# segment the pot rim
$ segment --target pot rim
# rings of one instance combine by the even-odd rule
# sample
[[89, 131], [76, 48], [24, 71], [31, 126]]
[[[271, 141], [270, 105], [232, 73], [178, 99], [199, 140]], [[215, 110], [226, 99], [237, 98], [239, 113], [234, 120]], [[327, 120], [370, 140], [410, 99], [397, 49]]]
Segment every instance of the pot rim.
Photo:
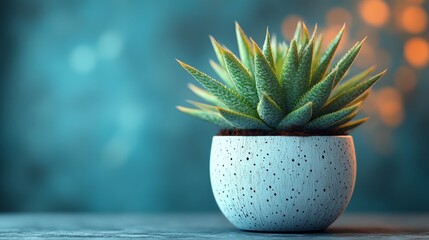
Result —
[[292, 136], [274, 135], [265, 135], [249, 136], [245, 135], [237, 136], [236, 135], [226, 136], [216, 135], [212, 137], [215, 138], [268, 138], [266, 137], [275, 138], [310, 138], [314, 137], [321, 138], [353, 138], [353, 136], [349, 135], [317, 135], [299, 136], [300, 135]]

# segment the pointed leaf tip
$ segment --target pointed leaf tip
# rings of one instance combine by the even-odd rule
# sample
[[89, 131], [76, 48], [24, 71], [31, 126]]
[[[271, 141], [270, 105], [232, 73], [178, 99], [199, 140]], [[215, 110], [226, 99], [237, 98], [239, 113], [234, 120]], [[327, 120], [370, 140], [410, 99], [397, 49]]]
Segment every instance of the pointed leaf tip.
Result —
[[242, 29], [238, 23], [236, 21], [236, 35], [239, 53], [241, 61], [243, 64], [247, 69], [251, 75], [253, 77], [254, 77], [253, 54], [253, 49], [252, 44], [251, 42]]
[[310, 38], [312, 42], [316, 37], [316, 33], [318, 29], [318, 26], [316, 22], [313, 30], [313, 32]]
[[370, 117], [366, 117], [366, 118], [359, 119], [357, 120], [351, 121], [340, 126], [335, 129], [335, 130], [339, 132], [348, 133], [353, 130], [357, 127], [366, 122], [369, 118]]
[[211, 35], [209, 35], [209, 37], [212, 43], [217, 45], [217, 46], [221, 47], [221, 44]]
[[303, 22], [302, 24], [304, 33], [307, 38], [309, 35], [309, 33], [307, 25]]
[[269, 30], [269, 26], [267, 26], [266, 29], [266, 35], [270, 35]]
[[264, 43], [262, 49], [264, 55], [267, 60], [275, 73], [276, 69], [275, 71], [275, 65], [274, 61], [273, 54], [271, 46], [271, 39], [270, 34], [267, 27], [266, 35]]
[[336, 67], [338, 67], [338, 73], [335, 80], [334, 87], [342, 80], [345, 74], [348, 70], [354, 61], [358, 54], [361, 49], [365, 39], [361, 41], [356, 43], [355, 44], [351, 49], [337, 62]]
[[206, 74], [190, 66], [185, 66], [185, 68], [194, 78], [196, 80], [213, 95], [231, 109], [236, 111], [241, 112], [247, 113], [251, 115], [257, 115], [256, 110], [252, 108], [252, 106], [241, 96], [234, 90], [228, 88], [224, 85]]
[[284, 115], [282, 110], [267, 94], [263, 93], [263, 95], [257, 106], [257, 110], [260, 117], [263, 121], [272, 127], [276, 127]]
[[206, 121], [219, 126], [223, 128], [228, 128], [228, 129], [233, 127], [230, 123], [221, 116], [218, 112], [214, 111], [210, 111], [198, 109], [196, 109], [184, 107], [179, 106], [179, 110], [184, 113], [194, 117], [199, 118]]
[[176, 59], [177, 62], [184, 68], [191, 67], [189, 65], [180, 60]]
[[344, 28], [342, 28], [337, 34], [331, 42], [330, 42], [325, 51], [320, 57], [320, 59], [316, 66], [315, 65], [314, 71], [311, 77], [310, 87], [320, 82], [328, 73], [328, 69], [331, 62], [335, 55], [335, 53], [338, 47], [343, 36], [343, 32]]
[[239, 21], [235, 21], [235, 27], [237, 28], [241, 28], [238, 22]]
[[222, 52], [223, 48], [219, 42], [212, 36], [210, 34], [210, 39], [212, 46], [214, 50], [219, 63], [224, 69], [225, 67], [225, 62], [224, 64], [223, 54]]

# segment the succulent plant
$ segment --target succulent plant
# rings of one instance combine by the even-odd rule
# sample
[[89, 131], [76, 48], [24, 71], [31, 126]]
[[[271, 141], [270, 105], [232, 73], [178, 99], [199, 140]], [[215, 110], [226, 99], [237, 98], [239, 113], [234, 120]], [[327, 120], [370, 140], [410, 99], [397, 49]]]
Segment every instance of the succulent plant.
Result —
[[326, 134], [345, 134], [354, 128], [365, 122], [368, 118], [353, 120], [359, 111], [362, 104], [369, 94], [371, 86], [378, 81], [385, 72], [369, 77], [375, 68], [371, 67], [353, 76], [341, 83], [361, 48], [365, 39], [356, 43], [336, 64], [330, 65], [344, 32], [344, 26], [326, 48], [322, 51], [322, 35], [317, 33], [317, 24], [311, 35], [304, 23], [299, 22], [292, 40], [288, 46], [285, 42], [277, 42], [275, 38], [271, 38], [268, 28], [262, 50], [253, 40], [248, 38], [237, 22], [236, 31], [240, 60], [227, 48], [219, 44], [214, 38], [210, 37], [218, 62], [210, 61], [212, 67], [223, 83], [192, 67], [180, 61], [180, 65], [192, 75], [205, 89], [190, 84], [189, 88], [209, 104], [190, 101], [196, 108], [189, 108], [178, 106], [178, 110], [193, 116], [210, 122], [226, 129], [294, 132]]

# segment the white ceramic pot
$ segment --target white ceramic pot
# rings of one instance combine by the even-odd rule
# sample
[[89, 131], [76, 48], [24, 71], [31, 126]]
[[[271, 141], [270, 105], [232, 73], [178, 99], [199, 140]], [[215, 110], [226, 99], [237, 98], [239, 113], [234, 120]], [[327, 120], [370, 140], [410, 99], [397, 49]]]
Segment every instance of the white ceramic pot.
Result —
[[240, 229], [254, 231], [281, 231], [286, 232], [309, 231], [320, 231], [325, 229], [336, 220], [345, 209], [351, 198], [355, 183], [356, 169], [354, 144], [352, 136], [310, 136], [306, 137], [284, 136], [214, 136], [212, 144], [210, 166], [211, 183], [216, 202], [223, 213], [231, 223]]

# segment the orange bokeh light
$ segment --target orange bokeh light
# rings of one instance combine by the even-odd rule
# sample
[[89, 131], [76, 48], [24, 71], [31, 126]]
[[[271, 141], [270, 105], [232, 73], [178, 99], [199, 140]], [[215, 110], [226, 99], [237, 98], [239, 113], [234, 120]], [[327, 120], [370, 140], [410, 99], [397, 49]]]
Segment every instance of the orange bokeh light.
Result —
[[417, 37], [409, 40], [405, 43], [404, 50], [404, 56], [408, 63], [415, 67], [420, 68], [424, 67], [428, 64], [429, 60], [429, 45], [428, 43], [425, 39]]
[[402, 28], [406, 31], [410, 33], [420, 33], [424, 31], [426, 29], [427, 25], [427, 15], [423, 8], [416, 6], [409, 6], [404, 9], [401, 15], [400, 20]]
[[303, 20], [302, 19], [300, 16], [296, 15], [290, 15], [283, 20], [282, 25], [282, 31], [284, 38], [290, 40], [292, 39], [298, 22]]
[[408, 93], [414, 90], [417, 83], [417, 75], [415, 71], [411, 68], [407, 66], [401, 66], [396, 72], [394, 78], [395, 86], [400, 90], [405, 93]]
[[388, 20], [390, 15], [390, 11], [388, 6], [384, 1], [380, 0], [365, 0], [360, 3], [359, 8], [359, 12], [362, 19], [368, 24], [372, 26], [379, 27], [383, 26]]
[[382, 122], [388, 126], [392, 127], [396, 127], [402, 122], [403, 118], [403, 114], [402, 97], [399, 91], [392, 87], [386, 87], [377, 92], [377, 97], [375, 101], [378, 114]]

